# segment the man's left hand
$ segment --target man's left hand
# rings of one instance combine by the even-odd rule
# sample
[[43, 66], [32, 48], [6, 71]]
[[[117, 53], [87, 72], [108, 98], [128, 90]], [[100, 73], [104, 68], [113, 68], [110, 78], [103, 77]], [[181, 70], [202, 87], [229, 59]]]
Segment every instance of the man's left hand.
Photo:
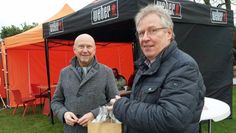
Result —
[[88, 121], [92, 121], [94, 119], [94, 115], [90, 112], [88, 113], [87, 113], [81, 117], [79, 119], [77, 122], [78, 124], [84, 127], [86, 127], [88, 123]]

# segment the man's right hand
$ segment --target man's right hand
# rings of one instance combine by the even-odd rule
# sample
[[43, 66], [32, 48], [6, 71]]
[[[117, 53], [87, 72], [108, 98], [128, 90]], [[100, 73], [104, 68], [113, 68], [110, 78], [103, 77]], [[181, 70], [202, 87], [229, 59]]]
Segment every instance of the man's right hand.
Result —
[[113, 106], [117, 100], [119, 100], [121, 97], [117, 95], [116, 94], [115, 98], [111, 99], [109, 103], [110, 105], [107, 106], [108, 111], [112, 111], [113, 110]]
[[67, 124], [71, 126], [75, 126], [73, 125], [76, 124], [78, 120], [78, 119], [74, 113], [72, 112], [66, 112], [64, 113], [64, 117], [66, 124]]

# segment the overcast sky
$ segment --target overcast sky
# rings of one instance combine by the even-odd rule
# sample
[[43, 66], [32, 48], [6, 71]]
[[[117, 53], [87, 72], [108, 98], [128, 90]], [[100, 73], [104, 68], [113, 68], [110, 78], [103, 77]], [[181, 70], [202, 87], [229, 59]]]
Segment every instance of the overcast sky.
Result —
[[2, 26], [10, 26], [12, 25], [19, 26], [25, 22], [28, 24], [32, 24], [32, 22], [41, 23], [45, 22], [46, 20], [58, 12], [63, 6], [66, 3], [76, 11], [80, 9], [93, 1], [94, 0], [1, 0], [0, 3], [0, 30]]

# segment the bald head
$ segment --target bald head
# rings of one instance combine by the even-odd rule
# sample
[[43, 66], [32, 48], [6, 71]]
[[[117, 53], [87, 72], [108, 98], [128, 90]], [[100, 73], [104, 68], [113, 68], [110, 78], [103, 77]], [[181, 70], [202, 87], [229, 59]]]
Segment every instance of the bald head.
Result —
[[74, 52], [77, 57], [78, 63], [79, 61], [80, 66], [84, 67], [88, 66], [93, 59], [95, 55], [96, 51], [96, 47], [94, 38], [88, 34], [82, 34], [80, 35], [76, 38], [74, 42], [74, 46], [73, 48]]
[[85, 42], [83, 41], [89, 42], [90, 42], [90, 43], [95, 45], [95, 41], [93, 37], [91, 35], [87, 34], [81, 34], [78, 36], [77, 37], [74, 42], [74, 46], [80, 42]]

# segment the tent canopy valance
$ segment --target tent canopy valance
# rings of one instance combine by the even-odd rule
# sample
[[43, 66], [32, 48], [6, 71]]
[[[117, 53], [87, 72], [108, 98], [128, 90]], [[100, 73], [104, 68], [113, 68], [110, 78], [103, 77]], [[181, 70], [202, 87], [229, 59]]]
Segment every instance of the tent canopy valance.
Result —
[[184, 23], [199, 24], [213, 26], [233, 26], [233, 12], [218, 8], [213, 7], [209, 7], [205, 5], [196, 3], [190, 1], [182, 0], [133, 0], [129, 1], [125, 0], [99, 0], [101, 1], [94, 2], [82, 9], [72, 14], [56, 20], [49, 22], [43, 24], [44, 38], [54, 38], [73, 39], [80, 33], [87, 32], [94, 36], [97, 41], [125, 41], [123, 42], [131, 41], [135, 38], [134, 34], [135, 30], [134, 22], [133, 20], [135, 15], [141, 7], [143, 7], [149, 4], [156, 4], [162, 6], [168, 10], [172, 17], [175, 23]]

